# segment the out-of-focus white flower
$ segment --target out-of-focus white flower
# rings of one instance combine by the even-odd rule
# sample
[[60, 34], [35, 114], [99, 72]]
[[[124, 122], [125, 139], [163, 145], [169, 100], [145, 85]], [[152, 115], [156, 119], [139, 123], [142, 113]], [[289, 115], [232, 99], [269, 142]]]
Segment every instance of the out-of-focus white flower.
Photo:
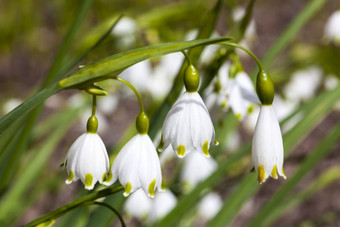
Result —
[[3, 106], [3, 111], [4, 115], [8, 113], [18, 106], [22, 103], [22, 100], [16, 98], [12, 98], [8, 100]]
[[85, 104], [85, 100], [86, 100], [82, 94], [82, 93], [77, 92], [79, 93], [77, 93], [73, 95], [69, 98], [68, 97], [67, 104], [67, 105], [74, 108], [78, 108]]
[[172, 148], [177, 154], [177, 156], [181, 158], [193, 151], [201, 152], [208, 157], [210, 156], [209, 152], [210, 142], [215, 140], [215, 134], [213, 125], [208, 111], [203, 101], [197, 92], [184, 92], [175, 103], [167, 115], [163, 125], [161, 147], [160, 145], [159, 150], [163, 150], [171, 144]]
[[84, 185], [85, 185], [85, 189], [92, 190], [98, 180], [102, 184], [109, 170], [109, 161], [106, 149], [104, 144], [100, 137], [95, 133], [90, 133], [88, 132], [81, 135], [72, 145], [67, 153], [64, 164], [67, 170], [69, 176], [65, 183], [69, 184], [77, 180], [80, 178]]
[[193, 29], [191, 30], [190, 30], [186, 33], [185, 38], [186, 42], [187, 41], [195, 40], [198, 34], [198, 29]]
[[280, 121], [282, 120], [291, 114], [297, 106], [299, 104], [293, 100], [286, 100], [282, 99], [279, 95], [277, 95], [274, 97], [273, 106], [274, 109], [278, 119]]
[[100, 102], [98, 104], [98, 110], [103, 113], [107, 115], [109, 115], [113, 113], [117, 107], [119, 102], [119, 101], [118, 97], [114, 94], [108, 94], [110, 95], [101, 97]]
[[225, 146], [227, 150], [232, 152], [237, 150], [240, 147], [241, 141], [240, 135], [236, 129], [234, 132], [228, 133], [228, 137], [227, 135], [225, 142]]
[[239, 120], [243, 120], [244, 117], [248, 114], [252, 113], [253, 108], [254, 108], [253, 104], [257, 104], [260, 103], [260, 102], [255, 92], [255, 90], [251, 81], [248, 75], [244, 72], [240, 72], [236, 74], [235, 79], [234, 79], [230, 81], [227, 89], [228, 101], [228, 106], [230, 106], [236, 116]]
[[200, 201], [198, 206], [199, 216], [204, 218], [208, 220], [215, 216], [218, 213], [222, 206], [223, 202], [221, 198], [217, 193], [211, 192], [210, 192], [201, 199], [203, 200]]
[[127, 196], [136, 190], [141, 187], [144, 191], [149, 197], [153, 198], [155, 190], [161, 191], [162, 177], [159, 159], [155, 148], [151, 140], [147, 134], [137, 134], [123, 147], [117, 156], [111, 168], [111, 175], [109, 175], [107, 180], [103, 184], [108, 186], [112, 184], [119, 178], [120, 183], [125, 187], [125, 191], [123, 195]]
[[126, 80], [135, 86], [139, 91], [143, 92], [148, 90], [148, 84], [151, 80], [150, 76], [152, 72], [151, 64], [149, 60], [146, 60], [133, 65], [125, 70], [120, 74], [120, 77]]
[[122, 17], [112, 31], [112, 35], [113, 35], [120, 38], [119, 41], [122, 45], [127, 46], [128, 46], [132, 45], [135, 41], [135, 34], [137, 30], [137, 26], [134, 20], [130, 18], [126, 17]]
[[181, 174], [181, 181], [183, 182], [185, 191], [189, 191], [193, 188], [201, 181], [205, 179], [209, 176], [216, 170], [217, 166], [217, 165], [216, 161], [212, 158], [208, 158], [204, 157], [201, 153], [196, 152], [192, 152], [184, 159], [183, 168]]
[[322, 71], [319, 67], [313, 66], [303, 70], [300, 70], [294, 73], [291, 80], [284, 88], [284, 93], [287, 98], [291, 100], [300, 101], [304, 101], [310, 99], [315, 93], [321, 82], [322, 76]]
[[128, 197], [124, 205], [124, 210], [127, 215], [133, 217], [137, 218], [141, 220], [146, 218], [150, 213], [152, 202], [152, 200], [146, 196], [142, 189], [137, 189], [132, 195]]
[[205, 101], [207, 108], [211, 110], [213, 107], [217, 106], [223, 108], [221, 109], [225, 109], [227, 105], [227, 92], [229, 73], [230, 63], [224, 63], [219, 69], [217, 77], [214, 78], [211, 83], [207, 88], [204, 93]]
[[324, 39], [329, 42], [333, 41], [336, 45], [340, 45], [340, 10], [337, 10], [330, 16], [325, 26], [324, 35]]
[[327, 77], [325, 79], [325, 84], [324, 82], [325, 88], [325, 89], [329, 90], [333, 90], [334, 89], [338, 86], [339, 82], [339, 79], [334, 75], [327, 75]]
[[[256, 31], [256, 24], [254, 19], [251, 19], [245, 32], [244, 36], [243, 41], [248, 45], [252, 44], [256, 39], [257, 36]], [[235, 22], [238, 22], [242, 20], [245, 15], [246, 12], [244, 8], [240, 7], [238, 7], [234, 9], [232, 13], [232, 16]]]
[[269, 175], [275, 179], [278, 179], [278, 175], [286, 179], [286, 177], [283, 171], [283, 161], [284, 157], [283, 148], [282, 137], [280, 127], [272, 105], [262, 105], [260, 111], [255, 130], [252, 143], [252, 153], [251, 157], [252, 161], [252, 167], [258, 174], [258, 179], [260, 183], [265, 182]]
[[149, 216], [151, 221], [154, 222], [162, 218], [168, 214], [176, 205], [177, 203], [177, 199], [173, 193], [169, 190], [165, 190], [167, 191], [161, 192], [156, 194], [151, 206], [150, 216]]

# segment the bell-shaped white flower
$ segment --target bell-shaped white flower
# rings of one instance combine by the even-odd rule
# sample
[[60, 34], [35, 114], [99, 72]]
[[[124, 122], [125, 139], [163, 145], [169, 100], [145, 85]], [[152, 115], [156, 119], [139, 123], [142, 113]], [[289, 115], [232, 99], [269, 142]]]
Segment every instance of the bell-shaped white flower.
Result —
[[125, 203], [123, 208], [126, 214], [129, 216], [137, 218], [141, 220], [146, 218], [149, 215], [152, 203], [152, 200], [144, 193], [142, 189], [137, 189], [132, 195], [128, 197]]
[[156, 194], [151, 206], [150, 216], [149, 217], [151, 222], [154, 222], [162, 218], [168, 214], [176, 205], [177, 203], [177, 199], [175, 195], [169, 190], [165, 190], [167, 191], [161, 192]]
[[102, 184], [109, 170], [109, 161], [106, 149], [104, 144], [99, 135], [95, 133], [90, 133], [88, 132], [83, 134], [73, 143], [68, 152], [65, 159], [65, 166], [67, 170], [69, 176], [65, 183], [69, 184], [80, 179], [88, 190], [92, 190], [98, 180]]
[[219, 211], [221, 208], [223, 204], [223, 202], [221, 198], [218, 194], [214, 192], [210, 192], [202, 198], [203, 199], [199, 202], [198, 209], [199, 216], [204, 218], [208, 220], [215, 216]]
[[329, 18], [325, 26], [324, 37], [325, 40], [329, 42], [332, 41], [337, 45], [340, 45], [340, 10], [338, 10], [332, 14]]
[[208, 111], [203, 101], [197, 92], [184, 92], [175, 103], [167, 115], [163, 125], [161, 147], [160, 145], [159, 150], [164, 150], [171, 144], [172, 148], [177, 152], [177, 156], [181, 158], [193, 151], [201, 151], [205, 156], [209, 157], [209, 149], [211, 141], [215, 141], [215, 134], [213, 125]]
[[257, 104], [260, 103], [260, 102], [255, 92], [254, 86], [253, 85], [248, 75], [244, 72], [240, 72], [236, 74], [235, 79], [231, 80], [227, 89], [228, 101], [228, 106], [230, 106], [236, 116], [239, 120], [241, 120], [248, 114], [252, 113], [253, 108], [253, 104]]
[[124, 196], [128, 196], [128, 195], [136, 190], [141, 187], [148, 196], [152, 198], [154, 197], [154, 193], [156, 188], [161, 191], [162, 178], [160, 164], [158, 156], [155, 148], [151, 140], [147, 134], [137, 134], [123, 147], [117, 156], [111, 168], [111, 174], [108, 180], [103, 183], [106, 185], [110, 185], [114, 183], [118, 177], [120, 182], [125, 188]]
[[184, 188], [185, 191], [189, 191], [193, 188], [201, 181], [205, 179], [211, 175], [216, 169], [217, 165], [216, 161], [212, 158], [208, 158], [204, 157], [201, 153], [196, 152], [192, 152], [192, 153], [185, 157], [183, 161], [184, 161], [183, 168], [181, 172], [181, 181], [183, 182]]
[[120, 182], [125, 188], [124, 196], [127, 196], [139, 188], [143, 188], [144, 192], [152, 199], [154, 196], [155, 190], [161, 191], [162, 177], [160, 163], [156, 150], [150, 138], [147, 133], [149, 125], [149, 120], [145, 113], [141, 112], [136, 119], [136, 123], [138, 134], [133, 137], [121, 150], [117, 156], [111, 168], [111, 173], [103, 184], [110, 185], [114, 183], [118, 178]]
[[258, 179], [260, 183], [265, 182], [269, 175], [275, 179], [278, 179], [278, 175], [286, 179], [283, 169], [283, 163], [284, 155], [282, 137], [280, 127], [275, 113], [272, 105], [263, 105], [261, 107], [254, 134], [253, 138], [252, 147], [252, 153], [251, 157], [252, 161], [252, 167], [258, 174]]

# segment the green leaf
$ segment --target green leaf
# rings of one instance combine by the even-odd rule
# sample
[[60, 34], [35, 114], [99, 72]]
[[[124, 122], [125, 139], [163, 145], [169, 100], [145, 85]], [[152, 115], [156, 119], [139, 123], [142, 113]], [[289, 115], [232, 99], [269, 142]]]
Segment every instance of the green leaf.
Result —
[[227, 37], [221, 37], [217, 38], [180, 42], [170, 43], [144, 47], [128, 51], [117, 54], [100, 61], [87, 66], [72, 74], [68, 77], [62, 80], [57, 84], [50, 85], [36, 94], [20, 105], [0, 120], [0, 135], [14, 122], [26, 114], [39, 104], [60, 90], [77, 86], [81, 86], [87, 83], [109, 79], [116, 76], [125, 69], [130, 66], [144, 60], [155, 57], [203, 45], [218, 43], [231, 39]]

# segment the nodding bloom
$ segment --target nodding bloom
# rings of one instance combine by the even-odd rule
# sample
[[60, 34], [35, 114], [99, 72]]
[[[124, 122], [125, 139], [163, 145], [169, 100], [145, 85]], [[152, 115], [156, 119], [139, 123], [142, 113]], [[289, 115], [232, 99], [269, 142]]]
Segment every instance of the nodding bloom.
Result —
[[253, 138], [252, 149], [252, 156], [251, 156], [253, 168], [255, 169], [258, 174], [258, 179], [260, 183], [265, 182], [269, 175], [275, 179], [278, 179], [278, 175], [286, 179], [283, 169], [283, 161], [284, 157], [282, 137], [280, 127], [272, 105], [263, 105], [261, 107]]
[[336, 45], [340, 45], [340, 10], [338, 10], [332, 14], [329, 18], [325, 26], [324, 37], [325, 40], [329, 42], [333, 41]]
[[67, 169], [69, 177], [66, 181], [66, 185], [76, 181], [80, 178], [84, 185], [85, 185], [85, 189], [92, 190], [97, 182], [103, 183], [109, 170], [109, 161], [106, 149], [104, 143], [96, 132], [98, 124], [97, 119], [93, 114], [88, 121], [87, 126], [87, 132], [81, 135], [72, 145], [68, 151], [65, 160], [64, 165]]
[[136, 122], [138, 134], [133, 137], [121, 150], [117, 156], [111, 168], [111, 173], [103, 184], [106, 185], [111, 185], [118, 179], [125, 189], [124, 195], [125, 197], [139, 188], [143, 188], [144, 192], [151, 198], [154, 198], [155, 189], [161, 192], [162, 177], [159, 159], [155, 148], [150, 138], [147, 133], [149, 121], [145, 113], [141, 112], [138, 116]]
[[166, 191], [158, 193], [155, 195], [155, 199], [152, 201], [149, 219], [150, 219], [151, 222], [154, 222], [162, 218], [168, 214], [176, 205], [177, 203], [177, 199], [175, 195], [169, 190], [166, 190]]
[[215, 141], [215, 134], [213, 125], [208, 111], [202, 99], [198, 93], [197, 90], [199, 83], [199, 77], [195, 67], [191, 65], [186, 69], [185, 76], [186, 93], [185, 91], [175, 103], [167, 115], [163, 125], [161, 143], [159, 149], [161, 151], [167, 148], [171, 143], [172, 149], [177, 152], [177, 156], [181, 158], [193, 151], [197, 151], [202, 152], [205, 156], [210, 157], [209, 150], [211, 141]]
[[127, 215], [133, 217], [137, 218], [141, 220], [146, 219], [150, 213], [150, 211], [152, 203], [152, 199], [151, 199], [144, 193], [142, 189], [137, 189], [132, 195], [128, 197], [124, 205], [124, 210]]
[[199, 216], [207, 220], [208, 220], [214, 217], [220, 210], [223, 204], [223, 202], [221, 198], [218, 194], [214, 192], [210, 192], [202, 198], [200, 202], [199, 201], [198, 210]]
[[228, 106], [230, 106], [233, 112], [238, 119], [241, 120], [248, 114], [252, 113], [253, 107], [254, 109], [253, 104], [259, 104], [260, 102], [255, 92], [255, 90], [249, 77], [244, 71], [237, 73], [234, 79], [230, 81], [227, 90], [228, 102]]
[[201, 153], [195, 152], [193, 152], [184, 158], [183, 168], [181, 172], [181, 180], [183, 183], [184, 187], [184, 191], [189, 191], [195, 187], [199, 182], [205, 179], [211, 175], [216, 169], [217, 165], [216, 161], [212, 158], [208, 158], [204, 157]]
[[283, 169], [283, 164], [284, 154], [281, 130], [275, 113], [272, 104], [274, 97], [274, 86], [270, 77], [263, 69], [258, 75], [256, 89], [262, 104], [256, 125], [252, 143], [251, 157], [252, 163], [252, 169], [258, 173], [258, 179], [261, 184], [270, 176], [277, 180], [279, 175], [280, 176], [286, 179]]

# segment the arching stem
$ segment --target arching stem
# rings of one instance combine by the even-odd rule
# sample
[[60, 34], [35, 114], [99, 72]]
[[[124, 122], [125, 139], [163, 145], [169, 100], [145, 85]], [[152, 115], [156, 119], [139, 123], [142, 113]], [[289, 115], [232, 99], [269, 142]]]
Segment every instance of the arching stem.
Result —
[[144, 109], [141, 97], [136, 88], [127, 81], [121, 78], [114, 78], [117, 80], [123, 83], [129, 87], [135, 94], [137, 98], [140, 105], [140, 112], [144, 112]]

